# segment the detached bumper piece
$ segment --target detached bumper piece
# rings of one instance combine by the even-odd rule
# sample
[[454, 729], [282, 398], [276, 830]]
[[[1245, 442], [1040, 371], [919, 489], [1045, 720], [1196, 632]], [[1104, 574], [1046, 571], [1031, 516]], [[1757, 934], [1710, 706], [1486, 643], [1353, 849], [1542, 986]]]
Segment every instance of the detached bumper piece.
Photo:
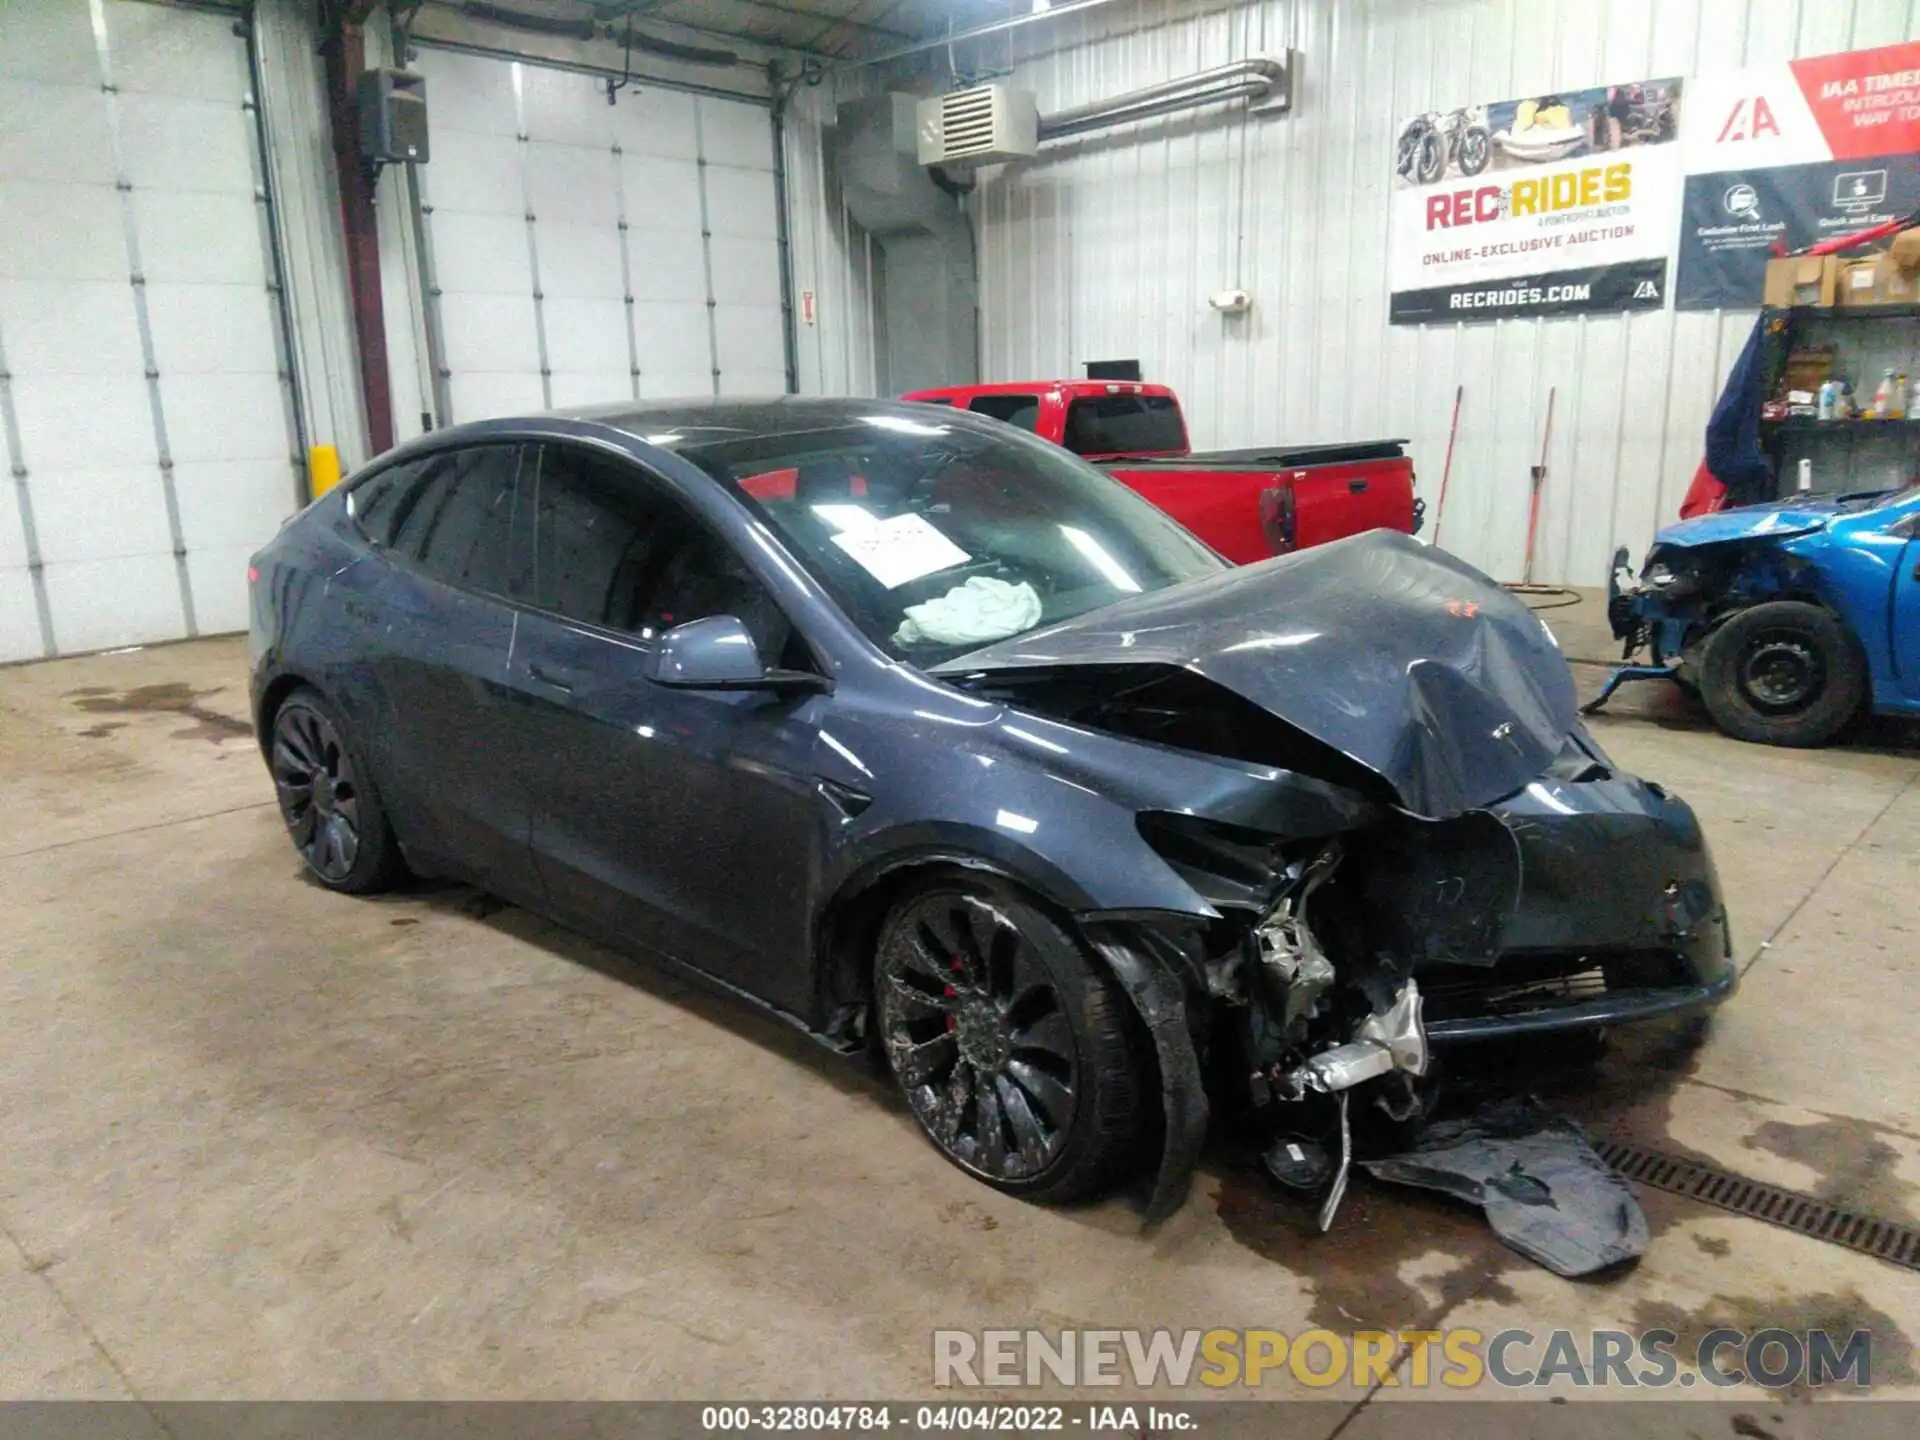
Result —
[[1650, 1239], [1646, 1218], [1629, 1184], [1597, 1155], [1577, 1123], [1518, 1098], [1492, 1103], [1466, 1119], [1438, 1123], [1427, 1129], [1413, 1148], [1392, 1157], [1357, 1162], [1376, 1179], [1439, 1191], [1482, 1207], [1493, 1229], [1507, 1245], [1559, 1275], [1576, 1278], [1607, 1269], [1643, 1255]]

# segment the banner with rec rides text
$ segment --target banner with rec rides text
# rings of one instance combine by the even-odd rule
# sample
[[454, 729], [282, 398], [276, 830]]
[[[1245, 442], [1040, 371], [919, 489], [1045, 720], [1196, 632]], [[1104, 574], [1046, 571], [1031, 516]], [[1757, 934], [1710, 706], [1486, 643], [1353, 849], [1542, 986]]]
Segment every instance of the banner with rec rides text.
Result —
[[1705, 74], [1689, 82], [1689, 126], [1683, 147], [1687, 172], [1675, 290], [1677, 309], [1748, 308], [1761, 304], [1766, 260], [1776, 241], [1792, 251], [1920, 210], [1920, 42]]
[[1681, 184], [1679, 134], [1682, 81], [1670, 78], [1570, 91], [1425, 114], [1405, 122], [1397, 134], [1390, 212], [1390, 322], [1396, 324], [1428, 324], [1650, 309], [1663, 306]]

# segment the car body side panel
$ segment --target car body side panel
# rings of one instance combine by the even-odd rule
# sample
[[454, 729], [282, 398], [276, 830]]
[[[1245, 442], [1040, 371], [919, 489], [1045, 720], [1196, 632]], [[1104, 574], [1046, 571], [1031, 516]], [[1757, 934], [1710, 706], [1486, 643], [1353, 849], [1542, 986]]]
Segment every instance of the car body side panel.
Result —
[[619, 942], [647, 944], [797, 1014], [813, 993], [808, 953], [832, 806], [816, 787], [817, 697], [797, 699], [760, 692], [708, 692], [664, 687], [642, 676], [643, 646], [533, 613], [521, 617], [513, 662], [513, 760], [540, 799], [532, 817], [532, 841], [544, 886], [554, 907]]
[[1216, 912], [1143, 840], [1135, 821], [1141, 811], [1172, 811], [1283, 836], [1321, 836], [1360, 826], [1377, 817], [1377, 809], [1348, 791], [1284, 771], [1144, 745], [990, 703], [969, 700], [905, 675], [891, 703], [835, 698], [822, 717], [821, 773], [835, 783], [873, 797], [870, 806], [835, 829], [826, 874], [828, 894], [897, 851], [971, 852], [1022, 878], [1061, 907], [1075, 911], [1160, 910], [1210, 918]]
[[1898, 686], [1897, 695], [1901, 706], [1920, 709], [1920, 537], [1907, 541], [1897, 563], [1893, 594], [1889, 606], [1892, 663]]
[[1876, 702], [1896, 700], [1902, 692], [1894, 655], [1893, 603], [1908, 541], [1890, 532], [1884, 516], [1868, 515], [1838, 518], [1828, 529], [1783, 544], [1784, 552], [1809, 562], [1818, 595], [1843, 619], [1859, 641], [1866, 656]]
[[377, 600], [383, 623], [366, 638], [378, 723], [360, 730], [380, 737], [376, 771], [397, 832], [409, 854], [430, 855], [429, 864], [513, 895], [530, 889], [529, 805], [523, 777], [508, 746], [506, 671], [515, 618], [509, 606], [391, 567]]

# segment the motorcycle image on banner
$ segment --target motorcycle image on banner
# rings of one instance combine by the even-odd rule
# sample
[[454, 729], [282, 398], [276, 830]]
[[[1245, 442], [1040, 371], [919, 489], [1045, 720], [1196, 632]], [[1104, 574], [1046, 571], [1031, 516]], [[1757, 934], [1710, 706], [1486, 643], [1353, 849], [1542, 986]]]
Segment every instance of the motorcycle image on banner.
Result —
[[1390, 200], [1390, 322], [1397, 324], [1444, 323], [1658, 308], [1664, 303], [1667, 259], [1677, 216], [1681, 80], [1670, 78], [1556, 93], [1423, 114], [1403, 123], [1395, 141], [1395, 190]]

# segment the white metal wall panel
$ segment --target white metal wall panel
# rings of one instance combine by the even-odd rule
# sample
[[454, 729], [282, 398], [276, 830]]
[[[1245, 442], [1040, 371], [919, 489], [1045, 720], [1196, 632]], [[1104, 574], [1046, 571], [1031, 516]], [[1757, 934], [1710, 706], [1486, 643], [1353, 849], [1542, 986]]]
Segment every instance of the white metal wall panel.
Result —
[[442, 328], [454, 421], [510, 411], [648, 397], [782, 391], [785, 371], [770, 125], [766, 106], [657, 89], [625, 90], [609, 107], [601, 77], [537, 64], [478, 57], [423, 45], [416, 63], [427, 77], [434, 124], [433, 158], [421, 171], [436, 292], [428, 297]]
[[[785, 115], [784, 133], [799, 389], [806, 394], [871, 395], [876, 393], [870, 245], [849, 216], [828, 159], [827, 140], [837, 102], [857, 98], [878, 85], [866, 71], [838, 73], [817, 87], [802, 86], [792, 97]], [[814, 303], [811, 324], [802, 312], [808, 294]]]
[[[251, 12], [259, 71], [259, 99], [268, 135], [268, 158], [282, 247], [287, 310], [292, 323], [295, 381], [301, 396], [309, 443], [334, 444], [345, 467], [355, 469], [369, 458], [355, 334], [321, 57], [316, 43], [314, 7], [306, 0], [254, 0]], [[390, 344], [390, 361], [398, 377], [407, 380], [412, 356], [402, 347]], [[420, 407], [411, 399], [403, 408], [396, 384], [396, 424]], [[374, 25], [368, 63], [384, 63]]]
[[298, 461], [283, 367], [246, 50], [227, 17], [123, 0], [52, 0], [0, 9], [0, 324], [0, 422], [16, 501], [0, 529], [0, 660], [243, 628], [246, 622], [245, 560], [296, 504]]
[[[1242, 6], [1138, 1], [997, 36], [961, 53], [972, 68], [1012, 67], [1046, 113], [1255, 54], [1297, 47], [1302, 67], [1293, 115], [1262, 120], [1231, 109], [1172, 116], [1047, 147], [1042, 159], [982, 185], [973, 204], [979, 238], [984, 379], [1076, 374], [1084, 359], [1140, 356], [1149, 374], [1180, 389], [1197, 443], [1212, 446], [1407, 435], [1433, 522], [1456, 387], [1464, 391], [1441, 541], [1500, 578], [1518, 579], [1524, 558], [1529, 466], [1539, 461], [1550, 393], [1554, 402], [1535, 576], [1552, 581], [1599, 585], [1616, 543], [1642, 552], [1655, 526], [1671, 520], [1700, 455], [1704, 422], [1753, 314], [1663, 312], [1437, 327], [1386, 325], [1386, 212], [1392, 141], [1403, 116], [1462, 103], [1891, 43], [1920, 36], [1920, 0], [1624, 0], [1600, 7], [1568, 0], [1372, 0], [1271, 0]], [[821, 296], [858, 281], [857, 239], [840, 240], [817, 156], [818, 110], [802, 111], [792, 133], [798, 285], [817, 273]], [[859, 390], [867, 336], [831, 334], [801, 330], [803, 372], [813, 388]], [[1245, 287], [1256, 299], [1249, 315], [1223, 318], [1205, 304], [1209, 291]], [[807, 217], [802, 192], [828, 213]]]

